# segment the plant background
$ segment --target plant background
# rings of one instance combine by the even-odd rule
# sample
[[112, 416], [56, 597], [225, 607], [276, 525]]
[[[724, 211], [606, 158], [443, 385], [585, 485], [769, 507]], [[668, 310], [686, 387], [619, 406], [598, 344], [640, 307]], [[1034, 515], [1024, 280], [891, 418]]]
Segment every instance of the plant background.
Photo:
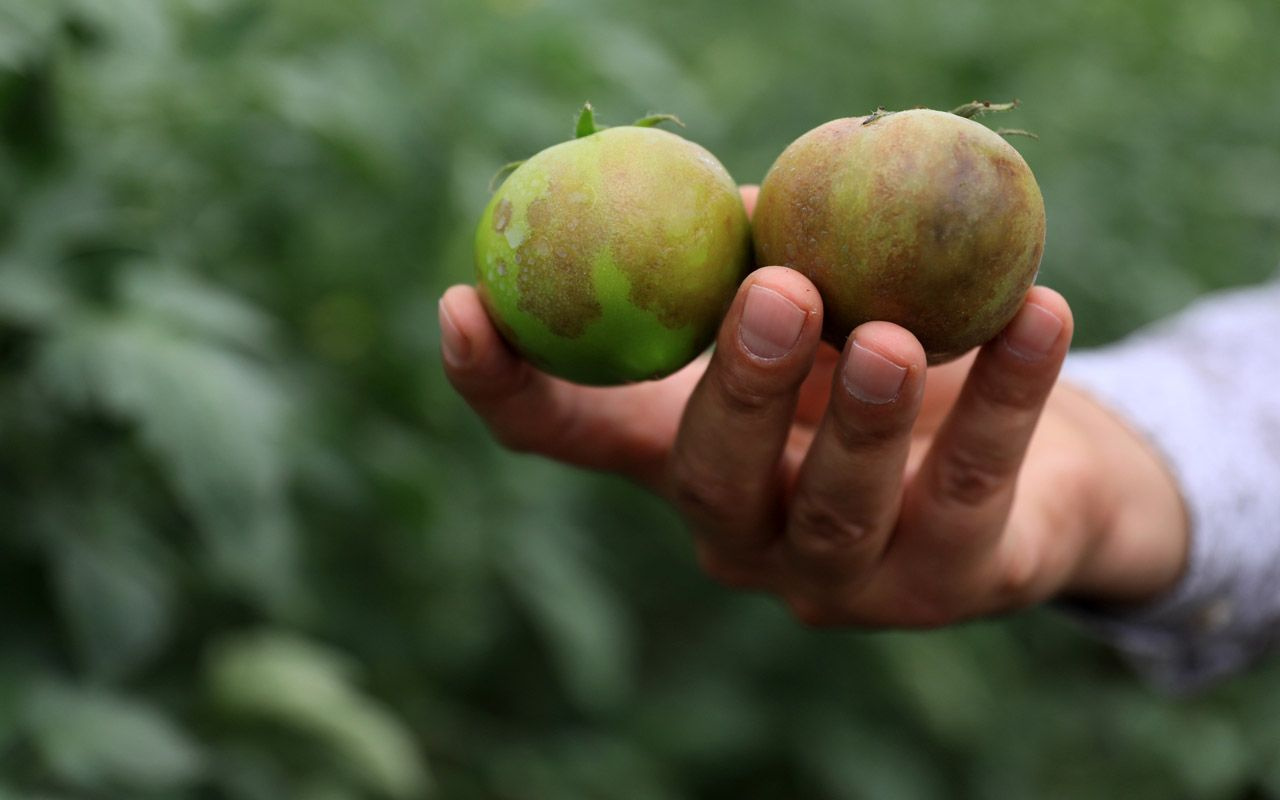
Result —
[[770, 600], [730, 593], [699, 577], [676, 516], [625, 482], [499, 451], [441, 378], [434, 302], [448, 284], [470, 279], [470, 233], [495, 168], [569, 136], [574, 110], [589, 98], [609, 122], [670, 110], [745, 183], [757, 181], [786, 143], [823, 120], [870, 110], [1020, 97], [1025, 107], [1008, 122], [1042, 136], [1016, 142], [1038, 175], [1050, 215], [1042, 278], [1073, 302], [1081, 346], [1106, 343], [1214, 289], [1264, 280], [1280, 257], [1280, 7], [1271, 0], [1043, 0], [1036, 2], [673, 0], [0, 0], [0, 798], [483, 799], [1280, 797], [1280, 667], [1273, 663], [1197, 697], [1173, 700], [1144, 687], [1111, 653], [1047, 610], [931, 634], [816, 633], [798, 627]]

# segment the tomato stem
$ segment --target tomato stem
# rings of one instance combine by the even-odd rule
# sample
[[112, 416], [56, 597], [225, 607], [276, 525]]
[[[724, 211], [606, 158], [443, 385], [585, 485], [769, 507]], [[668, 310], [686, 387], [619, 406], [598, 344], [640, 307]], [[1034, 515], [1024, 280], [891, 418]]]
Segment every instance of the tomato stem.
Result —
[[883, 106], [879, 106], [873, 113], [869, 115], [863, 120], [862, 125], [870, 125], [878, 120], [897, 112], [887, 111]]
[[1006, 103], [993, 103], [989, 101], [973, 101], [962, 105], [954, 109], [950, 113], [969, 119], [973, 119], [984, 114], [992, 112], [1008, 111], [1017, 108], [1020, 104], [1019, 100], [1015, 99]]

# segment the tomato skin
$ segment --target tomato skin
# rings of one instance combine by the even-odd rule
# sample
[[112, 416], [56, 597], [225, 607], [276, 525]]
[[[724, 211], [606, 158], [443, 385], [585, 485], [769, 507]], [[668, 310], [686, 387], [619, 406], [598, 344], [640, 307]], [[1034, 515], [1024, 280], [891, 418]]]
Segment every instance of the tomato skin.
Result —
[[606, 129], [548, 148], [522, 164], [500, 186], [482, 215], [475, 235], [475, 263], [480, 291], [490, 315], [513, 347], [542, 370], [578, 383], [608, 385], [662, 377], [686, 365], [709, 345], [737, 287], [751, 266], [750, 228], [737, 186], [722, 165], [705, 149], [674, 134], [653, 128], [625, 126]]
[[832, 120], [800, 137], [781, 154], [762, 183], [752, 225], [757, 263], [794, 267], [814, 281], [824, 301], [824, 337], [839, 347], [854, 328], [869, 320], [897, 322], [918, 336], [932, 364], [948, 361], [991, 339], [1014, 317], [1037, 273], [1044, 249], [1045, 215], [1043, 200], [1032, 172], [1018, 152], [999, 135], [977, 122], [949, 113], [918, 109], [871, 117]]

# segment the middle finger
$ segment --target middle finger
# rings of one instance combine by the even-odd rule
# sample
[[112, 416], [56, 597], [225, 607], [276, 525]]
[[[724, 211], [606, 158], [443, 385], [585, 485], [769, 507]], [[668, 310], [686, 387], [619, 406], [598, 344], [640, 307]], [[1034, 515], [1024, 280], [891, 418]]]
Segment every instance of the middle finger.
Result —
[[815, 582], [817, 588], [834, 588], [852, 582], [878, 561], [896, 522], [902, 494], [903, 474], [911, 441], [911, 430], [924, 394], [926, 356], [919, 342], [905, 329], [887, 322], [871, 322], [858, 327], [850, 337], [840, 366], [832, 382], [831, 401], [800, 472], [790, 510], [786, 536], [791, 564], [800, 574], [801, 583]]

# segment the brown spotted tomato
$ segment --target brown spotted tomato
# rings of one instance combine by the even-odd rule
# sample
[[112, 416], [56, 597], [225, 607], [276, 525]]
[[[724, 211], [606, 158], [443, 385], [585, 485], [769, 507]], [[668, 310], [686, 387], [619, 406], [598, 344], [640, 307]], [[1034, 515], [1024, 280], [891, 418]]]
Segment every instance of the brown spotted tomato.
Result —
[[652, 126], [670, 116], [657, 114], [627, 126], [599, 127], [589, 104], [579, 116], [576, 138], [545, 149], [515, 167], [492, 196], [476, 229], [474, 255], [480, 294], [490, 316], [512, 347], [541, 370], [583, 384], [612, 385], [662, 377], [681, 368], [706, 349], [751, 262], [750, 227], [738, 189], [730, 174], [710, 152], [687, 139]]
[[824, 338], [839, 348], [853, 329], [866, 321], [885, 320], [904, 326], [920, 340], [931, 364], [945, 362], [994, 337], [1014, 317], [1037, 273], [1044, 247], [1046, 219], [1043, 198], [1030, 168], [1002, 135], [1025, 131], [994, 131], [970, 118], [984, 112], [1011, 108], [1013, 104], [975, 102], [949, 112], [919, 109], [834, 120], [807, 132], [784, 150], [763, 180], [752, 222], [757, 263], [789, 266], [808, 276], [818, 288], [824, 303]]

